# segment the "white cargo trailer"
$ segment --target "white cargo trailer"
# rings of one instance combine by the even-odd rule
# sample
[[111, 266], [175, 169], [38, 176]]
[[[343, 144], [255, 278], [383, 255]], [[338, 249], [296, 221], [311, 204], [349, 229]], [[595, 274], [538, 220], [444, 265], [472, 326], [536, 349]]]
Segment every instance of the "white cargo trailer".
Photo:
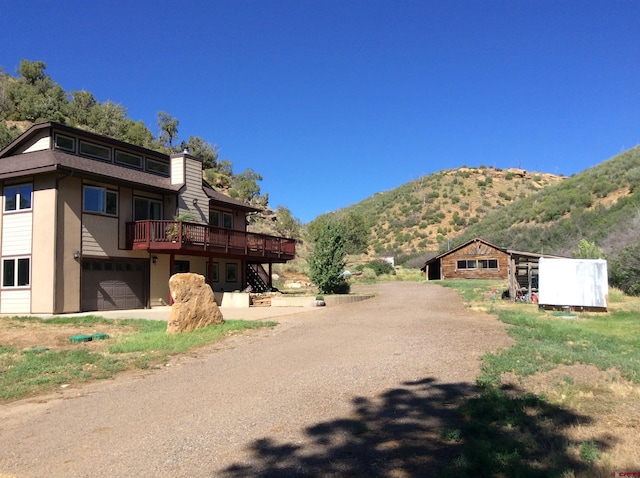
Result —
[[603, 259], [587, 259], [547, 258], [541, 257], [539, 261], [539, 303], [541, 307], [550, 308], [561, 308], [597, 310], [607, 310], [608, 304], [608, 284], [607, 261]]

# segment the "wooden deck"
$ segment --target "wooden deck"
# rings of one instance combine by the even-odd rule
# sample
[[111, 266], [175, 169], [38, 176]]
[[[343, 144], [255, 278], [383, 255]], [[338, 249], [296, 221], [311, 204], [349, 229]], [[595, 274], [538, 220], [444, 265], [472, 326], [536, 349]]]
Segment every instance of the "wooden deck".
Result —
[[185, 254], [212, 255], [254, 258], [258, 260], [263, 258], [267, 262], [285, 262], [295, 258], [295, 240], [286, 238], [227, 229], [201, 224], [187, 222], [166, 220], [147, 220], [127, 223], [127, 248], [134, 250], [147, 250], [151, 252]]

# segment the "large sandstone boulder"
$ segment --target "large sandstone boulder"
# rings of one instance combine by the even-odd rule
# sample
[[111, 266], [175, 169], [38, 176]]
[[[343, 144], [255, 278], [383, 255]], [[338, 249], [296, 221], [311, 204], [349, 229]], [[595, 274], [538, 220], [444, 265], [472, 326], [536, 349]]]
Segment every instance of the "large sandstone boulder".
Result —
[[169, 289], [174, 302], [171, 309], [167, 325], [167, 333], [172, 334], [185, 332], [215, 324], [222, 324], [224, 320], [216, 302], [212, 289], [205, 281], [204, 276], [192, 273], [180, 273], [172, 276], [169, 281]]

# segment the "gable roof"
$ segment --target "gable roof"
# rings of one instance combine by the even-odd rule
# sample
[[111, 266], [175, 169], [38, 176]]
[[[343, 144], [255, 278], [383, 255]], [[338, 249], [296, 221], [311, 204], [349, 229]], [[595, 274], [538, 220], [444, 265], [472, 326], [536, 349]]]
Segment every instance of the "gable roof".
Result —
[[481, 242], [488, 246], [512, 256], [535, 258], [546, 257], [562, 257], [556, 255], [544, 254], [519, 251], [498, 246], [487, 241], [479, 237], [476, 237], [451, 249], [431, 258], [425, 262], [423, 266], [420, 270], [424, 271], [427, 265], [430, 265], [443, 258], [475, 242]]
[[461, 249], [473, 243], [477, 242], [481, 242], [493, 248], [502, 252], [508, 252], [507, 249], [497, 246], [481, 238], [476, 237], [451, 249], [440, 254], [436, 256], [425, 262], [425, 265], [440, 259]]

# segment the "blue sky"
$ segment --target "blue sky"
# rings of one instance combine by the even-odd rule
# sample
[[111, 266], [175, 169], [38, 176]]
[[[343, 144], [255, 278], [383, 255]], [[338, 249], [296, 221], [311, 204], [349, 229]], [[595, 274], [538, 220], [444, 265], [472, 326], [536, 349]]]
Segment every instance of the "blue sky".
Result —
[[350, 0], [38, 1], [0, 0], [0, 65], [13, 75], [21, 59], [45, 61], [48, 74], [67, 91], [87, 89], [100, 101], [110, 100], [125, 106], [131, 119], [143, 121], [156, 134], [157, 111], [165, 111], [179, 120], [179, 137], [198, 136], [219, 146], [221, 158], [232, 160], [236, 174], [250, 168], [262, 175], [261, 190], [269, 194], [271, 208], [283, 205], [305, 223], [326, 212], [337, 210], [430, 173], [462, 166], [520, 167], [528, 170], [568, 175], [582, 171], [640, 143], [640, 2], [631, 0]]

